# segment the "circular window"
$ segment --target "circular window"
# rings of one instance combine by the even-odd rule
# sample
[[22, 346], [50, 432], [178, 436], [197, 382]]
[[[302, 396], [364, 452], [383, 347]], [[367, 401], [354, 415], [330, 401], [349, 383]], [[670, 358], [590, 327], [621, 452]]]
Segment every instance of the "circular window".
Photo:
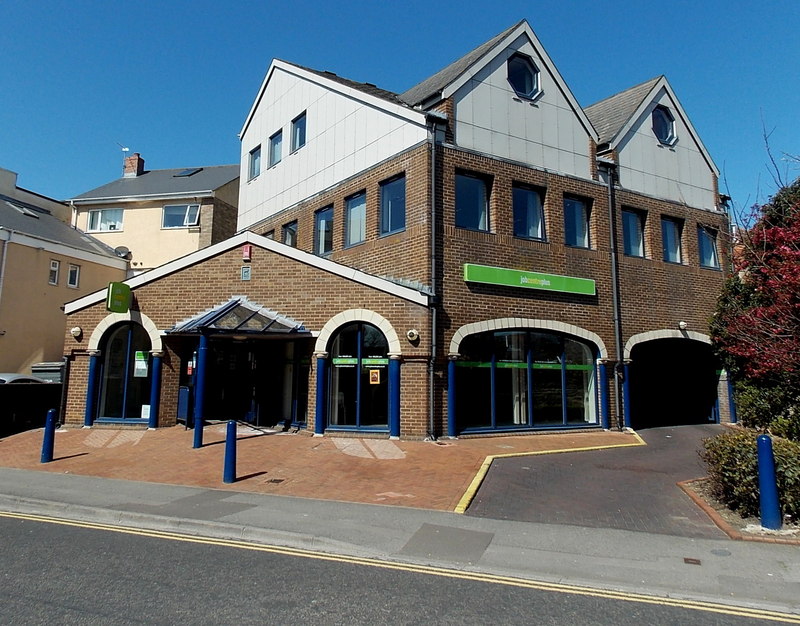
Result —
[[653, 111], [652, 115], [653, 131], [659, 141], [663, 144], [672, 144], [676, 140], [674, 118], [668, 109], [659, 105]]
[[539, 92], [539, 73], [537, 68], [528, 57], [520, 55], [514, 55], [509, 59], [507, 64], [508, 78], [509, 82], [518, 96], [530, 99], [535, 97]]

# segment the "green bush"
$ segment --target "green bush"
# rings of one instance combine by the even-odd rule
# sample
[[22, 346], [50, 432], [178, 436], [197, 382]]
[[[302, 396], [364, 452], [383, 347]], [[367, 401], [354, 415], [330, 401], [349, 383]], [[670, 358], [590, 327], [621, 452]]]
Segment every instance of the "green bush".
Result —
[[748, 379], [739, 379], [735, 385], [735, 398], [738, 421], [746, 427], [762, 430], [770, 429], [775, 435], [800, 442], [800, 412], [798, 408], [798, 391], [790, 380], [756, 381]]
[[[700, 454], [707, 465], [714, 495], [731, 509], [737, 511], [744, 517], [759, 517], [760, 511], [757, 460], [757, 432], [750, 430], [731, 430], [716, 437], [705, 439]], [[790, 515], [794, 521], [800, 519], [800, 444], [778, 437], [772, 437], [775, 460], [778, 495], [783, 515]]]

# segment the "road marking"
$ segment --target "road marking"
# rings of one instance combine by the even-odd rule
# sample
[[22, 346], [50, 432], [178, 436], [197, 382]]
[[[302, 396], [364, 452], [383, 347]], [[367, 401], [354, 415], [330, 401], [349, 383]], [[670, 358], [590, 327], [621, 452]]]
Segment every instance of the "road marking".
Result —
[[599, 450], [619, 448], [645, 446], [647, 445], [641, 437], [633, 431], [632, 435], [637, 441], [637, 443], [625, 444], [616, 444], [597, 446], [592, 446], [564, 449], [527, 452], [507, 453], [487, 456], [467, 489], [456, 506], [454, 512], [460, 514], [464, 513], [472, 501], [486, 476], [493, 461], [497, 459], [525, 456], [530, 456]]
[[529, 589], [672, 607], [800, 625], [800, 615], [775, 611], [727, 605], [719, 603], [653, 596], [636, 593], [598, 589], [567, 584], [528, 580], [519, 578], [438, 567], [403, 563], [371, 558], [340, 555], [305, 549], [252, 543], [241, 540], [223, 539], [144, 529], [31, 514], [16, 513], [0, 511], [1, 517], [113, 532], [160, 539], [233, 548], [357, 565], [450, 578], [510, 586]]

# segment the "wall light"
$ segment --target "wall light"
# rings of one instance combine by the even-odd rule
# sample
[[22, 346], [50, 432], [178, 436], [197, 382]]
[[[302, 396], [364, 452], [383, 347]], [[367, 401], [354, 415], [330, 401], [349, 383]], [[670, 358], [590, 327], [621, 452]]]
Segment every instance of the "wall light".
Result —
[[682, 331], [686, 330], [688, 326], [688, 324], [684, 321], [679, 321], [678, 326], [678, 328]]

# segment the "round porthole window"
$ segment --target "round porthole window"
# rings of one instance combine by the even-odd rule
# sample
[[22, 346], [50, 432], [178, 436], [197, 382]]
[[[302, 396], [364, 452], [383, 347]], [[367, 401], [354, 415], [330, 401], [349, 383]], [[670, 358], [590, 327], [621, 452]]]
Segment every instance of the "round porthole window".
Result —
[[671, 145], [675, 142], [676, 138], [675, 131], [675, 123], [674, 118], [667, 107], [659, 106], [653, 110], [652, 117], [653, 131], [657, 138], [662, 144]]
[[533, 99], [540, 93], [539, 82], [539, 71], [528, 56], [516, 54], [509, 59], [507, 64], [508, 80], [511, 85], [518, 96], [528, 99]]

